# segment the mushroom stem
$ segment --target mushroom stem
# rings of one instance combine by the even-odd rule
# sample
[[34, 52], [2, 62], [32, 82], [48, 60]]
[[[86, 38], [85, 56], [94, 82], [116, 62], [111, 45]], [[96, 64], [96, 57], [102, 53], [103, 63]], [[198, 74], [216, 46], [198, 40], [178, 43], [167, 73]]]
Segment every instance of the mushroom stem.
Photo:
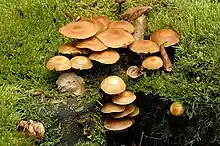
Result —
[[135, 23], [135, 30], [134, 35], [133, 35], [135, 40], [144, 40], [144, 36], [146, 28], [146, 16], [142, 14], [141, 16], [136, 19], [134, 23]]
[[165, 49], [164, 44], [163, 44], [161, 45], [160, 46], [160, 52], [161, 58], [163, 61], [163, 67], [165, 71], [170, 72], [172, 71], [172, 64], [167, 53]]

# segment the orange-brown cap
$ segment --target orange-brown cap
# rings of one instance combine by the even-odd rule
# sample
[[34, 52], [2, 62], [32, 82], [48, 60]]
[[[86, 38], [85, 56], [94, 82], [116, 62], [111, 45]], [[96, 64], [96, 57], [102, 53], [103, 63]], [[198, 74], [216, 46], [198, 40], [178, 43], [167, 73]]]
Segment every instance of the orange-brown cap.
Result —
[[132, 45], [131, 43], [130, 48], [133, 52], [140, 53], [154, 53], [159, 52], [160, 49], [158, 45], [154, 42], [150, 40], [139, 40], [135, 41]]
[[135, 101], [136, 97], [136, 95], [130, 91], [125, 91], [121, 93], [117, 95], [116, 95], [112, 98], [112, 102], [119, 105], [126, 105], [130, 104]]
[[102, 113], [108, 113], [123, 112], [125, 110], [125, 106], [122, 106], [114, 104], [109, 102], [109, 103], [104, 104], [101, 110]]
[[129, 113], [128, 117], [133, 117], [137, 116], [140, 112], [140, 110], [137, 106], [133, 106], [135, 107], [134, 111], [130, 114]]
[[71, 63], [72, 68], [76, 69], [85, 70], [89, 69], [93, 67], [93, 64], [90, 59], [84, 56], [77, 56], [73, 57], [71, 60], [70, 59]]
[[134, 122], [134, 120], [129, 118], [120, 119], [116, 119], [106, 118], [104, 122], [104, 127], [109, 130], [116, 131], [118, 131], [126, 129], [130, 127]]
[[135, 106], [131, 104], [126, 106], [124, 111], [119, 113], [114, 113], [110, 115], [114, 118], [121, 118], [126, 116], [132, 113], [133, 111], [134, 113], [135, 107]]
[[111, 22], [111, 20], [110, 20], [105, 16], [95, 16], [97, 17], [93, 17], [92, 20], [98, 21], [102, 23], [104, 27], [103, 30], [107, 29], [108, 27]]
[[99, 40], [95, 37], [90, 37], [92, 38], [89, 38], [83, 41], [76, 45], [76, 47], [81, 48], [86, 48], [90, 49], [94, 51], [102, 51], [107, 49], [107, 47]]
[[142, 66], [147, 69], [151, 70], [152, 68], [152, 70], [157, 69], [158, 69], [163, 66], [163, 62], [161, 58], [157, 56], [151, 56], [147, 58], [142, 62]]
[[88, 51], [90, 50], [86, 49], [81, 49], [77, 48], [74, 44], [70, 43], [66, 43], [62, 45], [61, 45], [58, 50], [59, 53], [64, 54], [73, 54], [71, 55], [80, 54], [88, 54]]
[[67, 70], [71, 68], [71, 64], [69, 59], [68, 58], [64, 56], [58, 56], [60, 55], [56, 56], [55, 56], [50, 59], [47, 63], [46, 67], [50, 70], [63, 71]]
[[76, 22], [72, 22], [70, 23], [65, 25], [59, 29], [59, 32], [63, 35], [70, 38], [83, 39], [85, 39], [93, 36], [98, 32], [98, 28], [96, 24], [92, 21], [84, 20], [80, 20]]
[[126, 31], [122, 29], [116, 28], [111, 28], [109, 29], [108, 29], [102, 32], [97, 35], [97, 38], [104, 43], [105, 46], [113, 48], [119, 48], [124, 46], [129, 45], [134, 42], [134, 38], [131, 34]]
[[168, 47], [173, 45], [179, 42], [179, 35], [174, 30], [170, 29], [162, 29], [160, 30], [159, 30], [153, 33], [152, 34], [150, 38], [152, 41], [156, 42], [159, 46], [163, 44], [164, 44], [164, 47]]
[[93, 52], [89, 57], [89, 59], [97, 61], [104, 64], [113, 64], [117, 62], [119, 60], [120, 56], [116, 51], [112, 50], [104, 50], [106, 51], [97, 52]]
[[135, 27], [133, 26], [134, 25], [127, 21], [112, 21], [109, 26], [109, 28], [118, 28], [123, 29], [130, 33], [133, 33], [135, 31]]
[[178, 102], [176, 102], [172, 103], [172, 105], [170, 107], [170, 111], [173, 116], [181, 116], [184, 112], [185, 109], [182, 103]]
[[101, 89], [106, 93], [110, 95], [119, 94], [123, 92], [124, 90], [125, 92], [126, 86], [126, 85], [122, 79], [120, 77], [116, 76], [108, 76], [108, 77], [104, 79], [101, 83]]

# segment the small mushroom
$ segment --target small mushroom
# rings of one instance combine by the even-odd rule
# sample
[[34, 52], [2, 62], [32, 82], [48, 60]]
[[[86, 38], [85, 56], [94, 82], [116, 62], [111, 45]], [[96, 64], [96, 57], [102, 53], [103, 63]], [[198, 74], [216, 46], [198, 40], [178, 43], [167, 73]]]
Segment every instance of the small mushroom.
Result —
[[137, 116], [140, 112], [140, 110], [137, 106], [133, 106], [135, 107], [134, 111], [130, 114], [129, 113], [128, 117], [133, 117]]
[[116, 119], [106, 118], [104, 122], [104, 127], [109, 130], [114, 131], [118, 131], [126, 129], [130, 127], [131, 127], [134, 122], [134, 120], [130, 118], [118, 119]]
[[105, 46], [113, 48], [119, 48], [124, 46], [129, 45], [134, 42], [134, 38], [131, 34], [126, 31], [122, 29], [116, 28], [110, 28], [100, 33], [96, 36], [99, 40], [103, 42]]
[[93, 36], [98, 32], [98, 28], [96, 24], [92, 21], [84, 20], [80, 20], [76, 22], [72, 22], [65, 25], [59, 29], [59, 32], [63, 35], [70, 38], [83, 39], [85, 39]]
[[72, 68], [76, 69], [85, 70], [89, 69], [93, 67], [93, 64], [90, 59], [84, 56], [77, 56], [73, 57], [71, 60], [70, 59], [71, 63]]
[[130, 104], [135, 101], [136, 97], [136, 95], [130, 91], [125, 91], [121, 93], [117, 95], [116, 95], [112, 98], [112, 102], [119, 105], [126, 105]]
[[131, 23], [127, 21], [114, 21], [110, 23], [109, 28], [118, 28], [123, 29], [130, 33], [133, 33], [135, 30], [135, 28], [132, 23]]
[[139, 53], [137, 54], [142, 53], [147, 53], [145, 54], [150, 53], [155, 53], [160, 51], [160, 49], [158, 45], [154, 42], [150, 40], [139, 40], [137, 41], [136, 41], [130, 45], [130, 49], [134, 52]]
[[106, 30], [111, 22], [111, 20], [110, 20], [105, 16], [95, 16], [97, 17], [93, 17], [92, 20], [96, 21], [94, 22], [98, 21], [102, 23], [104, 27], [103, 29]]
[[48, 61], [46, 65], [47, 69], [52, 70], [60, 71], [64, 71], [69, 69], [71, 68], [71, 64], [69, 59], [68, 58], [64, 56], [58, 56], [60, 55], [52, 57], [49, 61]]
[[89, 59], [97, 61], [104, 64], [113, 64], [117, 62], [119, 60], [120, 56], [116, 51], [112, 50], [104, 50], [106, 51], [96, 52], [91, 53], [91, 56], [90, 54]]
[[104, 104], [101, 110], [102, 113], [108, 113], [123, 112], [125, 110], [125, 106], [119, 105], [112, 103], [109, 102], [109, 103]]
[[99, 40], [95, 37], [90, 37], [92, 38], [89, 38], [77, 44], [76, 47], [81, 48], [87, 48], [93, 51], [102, 51], [107, 49], [109, 47], [107, 47]]
[[147, 58], [142, 62], [142, 66], [147, 69], [149, 70], [153, 70], [161, 68], [163, 66], [163, 62], [161, 58], [157, 56], [151, 56]]
[[121, 118], [126, 116], [132, 113], [132, 111], [133, 113], [135, 109], [134, 105], [131, 104], [126, 106], [124, 111], [119, 113], [114, 113], [110, 115], [114, 118]]
[[143, 74], [143, 73], [140, 68], [139, 68], [136, 66], [131, 66], [127, 69], [126, 73], [129, 77], [133, 78], [137, 78]]
[[69, 54], [73, 55], [80, 54], [88, 54], [89, 50], [87, 49], [81, 49], [77, 48], [74, 44], [70, 43], [66, 43], [62, 45], [61, 45], [58, 50], [59, 53], [64, 54]]
[[126, 86], [126, 85], [122, 79], [120, 77], [116, 76], [109, 76], [105, 78], [101, 83], [101, 89], [106, 93], [110, 95], [119, 94], [123, 92], [124, 90], [125, 92]]
[[170, 113], [174, 116], [180, 116], [184, 113], [185, 109], [182, 103], [178, 102], [176, 102], [172, 103], [172, 105], [170, 107]]

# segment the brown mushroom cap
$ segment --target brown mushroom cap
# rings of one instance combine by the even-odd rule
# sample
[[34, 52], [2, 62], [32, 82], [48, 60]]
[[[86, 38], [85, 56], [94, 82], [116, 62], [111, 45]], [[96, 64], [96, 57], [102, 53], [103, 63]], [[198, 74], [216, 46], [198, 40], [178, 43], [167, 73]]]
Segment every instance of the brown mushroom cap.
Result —
[[131, 23], [127, 21], [114, 21], [110, 23], [109, 28], [118, 28], [123, 29], [130, 33], [133, 33], [135, 30], [135, 28], [132, 23]]
[[55, 56], [50, 59], [47, 63], [46, 67], [50, 70], [63, 71], [67, 70], [71, 68], [71, 64], [69, 59], [68, 58], [64, 56], [58, 56], [60, 55], [56, 56]]
[[95, 16], [97, 17], [93, 17], [92, 20], [96, 21], [94, 22], [98, 21], [102, 23], [104, 27], [103, 30], [104, 28], [104, 30], [108, 28], [108, 27], [111, 22], [106, 16]]
[[61, 45], [58, 50], [59, 53], [64, 54], [73, 54], [71, 55], [80, 54], [88, 54], [88, 51], [90, 50], [86, 49], [81, 49], [77, 48], [74, 44], [70, 43], [66, 43], [62, 45]]
[[140, 110], [136, 105], [134, 110], [130, 115], [129, 113], [128, 117], [134, 117], [138, 115], [140, 112]]
[[131, 43], [130, 48], [133, 52], [140, 53], [154, 53], [159, 52], [160, 49], [158, 45], [154, 42], [150, 40], [139, 40], [135, 41], [132, 45]]
[[94, 51], [102, 51], [107, 49], [107, 47], [99, 40], [95, 37], [90, 37], [92, 38], [89, 38], [83, 41], [76, 45], [76, 47], [81, 48], [86, 48], [90, 49]]
[[123, 130], [129, 128], [134, 122], [134, 120], [129, 118], [119, 119], [112, 119], [108, 118], [106, 119], [105, 119], [104, 123], [104, 127], [109, 130], [116, 131]]
[[126, 105], [130, 104], [135, 101], [136, 97], [136, 95], [130, 91], [125, 91], [121, 93], [117, 95], [116, 95], [112, 98], [112, 102], [119, 105]]
[[119, 77], [117, 76], [108, 76], [108, 77], [104, 79], [101, 83], [101, 89], [106, 93], [112, 95], [116, 94], [120, 94], [121, 92], [125, 91], [126, 87], [126, 85], [123, 80]]
[[114, 113], [110, 115], [114, 118], [121, 118], [126, 116], [132, 113], [132, 111], [133, 113], [135, 109], [134, 105], [131, 104], [126, 106], [124, 111], [119, 113]]
[[163, 66], [163, 62], [161, 58], [157, 56], [151, 56], [147, 58], [142, 62], [142, 66], [147, 69], [151, 70], [152, 68], [152, 70], [157, 69], [158, 69]]
[[134, 42], [134, 37], [129, 33], [122, 29], [116, 28], [111, 28], [109, 29], [108, 29], [98, 34], [96, 37], [101, 41], [108, 47], [115, 48], [119, 48], [124, 46], [129, 45]]
[[123, 112], [125, 110], [125, 106], [118, 105], [113, 103], [108, 103], [104, 104], [101, 110], [102, 113], [108, 113]]
[[104, 64], [113, 64], [117, 62], [119, 60], [120, 56], [116, 51], [112, 50], [104, 50], [106, 51], [97, 52], [93, 52], [89, 57], [89, 59], [97, 61]]
[[159, 30], [153, 33], [152, 34], [150, 38], [150, 40], [151, 40], [157, 43], [159, 46], [163, 44], [163, 42], [164, 44], [165, 42], [164, 47], [168, 47], [173, 45], [179, 42], [179, 35], [176, 33], [178, 32], [176, 32], [171, 29], [163, 29]]
[[70, 23], [65, 25], [59, 29], [59, 32], [63, 35], [70, 38], [83, 39], [85, 39], [93, 36], [98, 32], [98, 28], [96, 24], [92, 21], [84, 20], [80, 20], [76, 22], [72, 22]]
[[177, 116], [181, 116], [184, 112], [185, 109], [182, 103], [178, 102], [176, 102], [172, 103], [172, 105], [170, 107], [170, 111], [172, 115]]
[[84, 56], [77, 56], [73, 57], [70, 61], [71, 61], [71, 64], [72, 68], [77, 69], [84, 70], [89, 69], [93, 67], [93, 64], [90, 59]]

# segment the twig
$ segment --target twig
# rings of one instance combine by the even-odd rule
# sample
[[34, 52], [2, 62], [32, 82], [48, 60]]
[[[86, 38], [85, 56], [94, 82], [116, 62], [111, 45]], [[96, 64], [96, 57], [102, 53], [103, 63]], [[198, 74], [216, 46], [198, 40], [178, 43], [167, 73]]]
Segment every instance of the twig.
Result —
[[142, 144], [144, 133], [145, 132], [142, 132], [139, 144], [137, 145], [139, 146], [143, 145]]
[[152, 137], [145, 135], [146, 138], [158, 140], [162, 140], [163, 138]]

